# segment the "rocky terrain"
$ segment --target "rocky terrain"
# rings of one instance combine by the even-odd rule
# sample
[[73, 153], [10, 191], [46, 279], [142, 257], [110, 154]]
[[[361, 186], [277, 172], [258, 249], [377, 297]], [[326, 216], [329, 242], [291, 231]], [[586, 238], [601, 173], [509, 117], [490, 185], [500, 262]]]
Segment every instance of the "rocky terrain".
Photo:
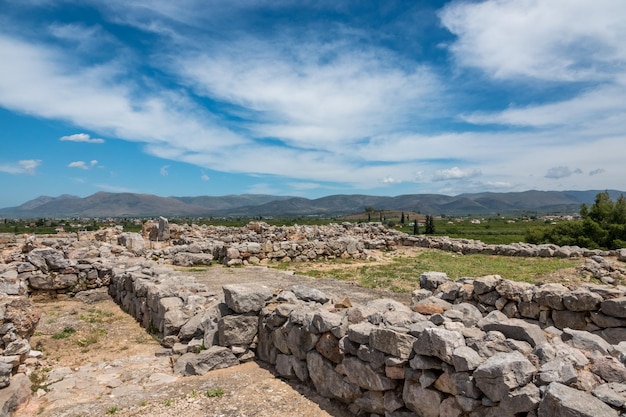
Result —
[[[626, 288], [615, 284], [623, 279], [626, 254], [547, 245], [486, 245], [475, 241], [407, 236], [376, 224], [278, 228], [255, 222], [246, 228], [174, 227], [164, 219], [146, 226], [142, 236], [111, 229], [73, 239], [18, 237], [4, 245], [0, 266], [2, 357], [0, 372], [0, 401], [6, 416], [14, 412], [49, 415], [174, 415], [185, 408], [209, 415], [281, 415], [452, 416], [570, 416], [618, 416], [626, 413]], [[606, 285], [565, 286], [552, 284], [536, 286], [504, 280], [497, 276], [476, 277], [453, 281], [440, 273], [424, 273], [410, 299], [331, 280], [315, 280], [261, 267], [272, 262], [301, 262], [338, 257], [365, 259], [376, 249], [393, 250], [399, 246], [427, 247], [464, 253], [492, 253], [513, 256], [561, 256], [585, 258], [585, 267]], [[211, 268], [206, 277], [187, 275], [171, 266], [212, 263], [245, 268]], [[51, 357], [54, 347], [45, 344], [64, 339], [74, 340], [73, 348]], [[129, 315], [118, 311], [111, 298]], [[36, 396], [29, 395], [34, 380]]]

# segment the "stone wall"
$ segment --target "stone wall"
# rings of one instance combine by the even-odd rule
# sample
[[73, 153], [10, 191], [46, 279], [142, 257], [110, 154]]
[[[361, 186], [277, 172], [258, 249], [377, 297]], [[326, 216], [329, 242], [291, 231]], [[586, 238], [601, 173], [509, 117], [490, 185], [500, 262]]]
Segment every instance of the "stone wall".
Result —
[[[345, 402], [356, 415], [399, 417], [412, 416], [544, 416], [553, 415], [609, 416], [626, 415], [626, 287], [603, 285], [564, 286], [559, 284], [531, 285], [491, 276], [453, 280], [441, 273], [424, 273], [408, 307], [390, 300], [376, 300], [364, 306], [351, 306], [348, 300], [338, 304], [316, 289], [297, 286], [278, 293], [262, 287], [225, 286], [223, 295], [211, 293], [204, 286], [164, 265], [219, 262], [230, 265], [279, 261], [302, 261], [338, 257], [368, 257], [370, 248], [392, 250], [399, 245], [435, 248], [464, 254], [485, 253], [511, 256], [586, 257], [585, 268], [601, 280], [620, 279], [625, 272], [605, 257], [614, 256], [626, 261], [625, 251], [607, 252], [549, 245], [487, 245], [471, 240], [406, 235], [378, 224], [276, 227], [255, 223], [239, 229], [199, 227], [179, 228], [169, 225], [172, 245], [154, 245], [139, 234], [110, 230], [97, 234], [103, 239], [24, 239], [18, 251], [3, 254], [0, 264], [0, 337], [0, 385], [19, 370], [22, 362], [33, 353], [27, 342], [39, 318], [26, 296], [38, 291], [84, 295], [104, 286], [117, 303], [163, 342], [162, 355], [174, 355], [176, 371], [187, 376], [257, 358], [273, 365], [280, 376], [311, 383], [322, 396]], [[22, 316], [31, 318], [25, 325]]]

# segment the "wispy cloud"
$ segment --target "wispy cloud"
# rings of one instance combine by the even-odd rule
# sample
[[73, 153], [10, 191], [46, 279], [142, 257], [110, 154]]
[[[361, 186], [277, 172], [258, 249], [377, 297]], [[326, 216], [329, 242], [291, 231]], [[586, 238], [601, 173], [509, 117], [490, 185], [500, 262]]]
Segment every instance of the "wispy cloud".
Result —
[[164, 176], [168, 176], [169, 172], [170, 165], [165, 165], [160, 168], [160, 175]]
[[73, 168], [80, 168], [78, 169], [88, 170], [92, 168], [98, 164], [98, 160], [91, 160], [88, 164], [84, 161], [75, 161], [68, 164], [68, 167]]
[[210, 177], [203, 171], [201, 171], [201, 180], [204, 181], [209, 181], [210, 179]]
[[105, 140], [100, 138], [91, 138], [90, 135], [83, 133], [78, 133], [80, 134], [75, 134], [67, 136], [63, 136], [59, 139], [62, 141], [80, 142], [100, 144], [105, 142]]
[[439, 170], [435, 172], [432, 180], [435, 181], [459, 180], [466, 179], [476, 177], [481, 175], [483, 173], [478, 169], [473, 169], [463, 170], [458, 167], [452, 167], [454, 168]]
[[590, 176], [592, 176], [605, 173], [606, 171], [605, 169], [599, 168], [597, 169], [591, 170], [589, 173]]
[[11, 174], [36, 175], [36, 168], [41, 165], [42, 161], [40, 160], [30, 159], [28, 160], [21, 160], [16, 162], [4, 163], [0, 164], [0, 171]]

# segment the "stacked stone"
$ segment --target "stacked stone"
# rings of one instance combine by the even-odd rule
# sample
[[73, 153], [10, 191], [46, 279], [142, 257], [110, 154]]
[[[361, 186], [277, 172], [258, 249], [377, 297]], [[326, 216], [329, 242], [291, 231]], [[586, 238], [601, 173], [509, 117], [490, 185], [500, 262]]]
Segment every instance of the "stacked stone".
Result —
[[203, 374], [209, 370], [239, 363], [241, 351], [255, 352], [257, 358], [273, 365], [279, 376], [312, 384], [321, 396], [344, 402], [355, 415], [399, 417], [418, 416], [437, 417], [522, 416], [617, 416], [626, 412], [626, 341], [613, 346], [596, 335], [571, 329], [543, 331], [538, 324], [505, 317], [498, 309], [483, 316], [477, 307], [467, 302], [452, 304], [441, 313], [425, 315], [393, 300], [374, 300], [363, 306], [351, 306], [347, 303], [334, 304], [329, 297], [317, 290], [296, 285], [273, 296], [267, 288], [233, 285], [225, 288], [222, 315], [215, 318], [215, 326], [205, 328], [204, 343], [217, 343], [198, 353], [185, 353], [176, 360], [175, 369], [183, 375]]
[[592, 284], [583, 284], [579, 286], [565, 286], [561, 284], [551, 284], [535, 285], [502, 279], [498, 274], [477, 278], [465, 278], [454, 281], [449, 279], [445, 273], [437, 272], [424, 273], [420, 280], [421, 288], [413, 292], [412, 306], [416, 311], [427, 312], [442, 312], [436, 308], [441, 305], [446, 306], [467, 302], [476, 306], [482, 314], [500, 310], [505, 317], [529, 320], [545, 327], [553, 326], [559, 329], [583, 330], [599, 336], [612, 343], [618, 343], [626, 340], [626, 286], [607, 286]]

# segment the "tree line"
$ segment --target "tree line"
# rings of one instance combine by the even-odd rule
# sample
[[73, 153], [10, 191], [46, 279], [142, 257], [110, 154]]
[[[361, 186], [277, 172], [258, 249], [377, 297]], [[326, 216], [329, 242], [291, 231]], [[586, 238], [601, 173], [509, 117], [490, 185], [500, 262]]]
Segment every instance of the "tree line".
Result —
[[583, 203], [580, 210], [580, 220], [561, 222], [551, 227], [541, 227], [529, 228], [527, 232], [526, 241], [534, 244], [551, 243], [561, 246], [577, 246], [592, 249], [616, 249], [626, 247], [626, 199], [623, 194], [618, 197], [614, 203], [607, 190], [596, 195], [594, 204], [590, 207]]

